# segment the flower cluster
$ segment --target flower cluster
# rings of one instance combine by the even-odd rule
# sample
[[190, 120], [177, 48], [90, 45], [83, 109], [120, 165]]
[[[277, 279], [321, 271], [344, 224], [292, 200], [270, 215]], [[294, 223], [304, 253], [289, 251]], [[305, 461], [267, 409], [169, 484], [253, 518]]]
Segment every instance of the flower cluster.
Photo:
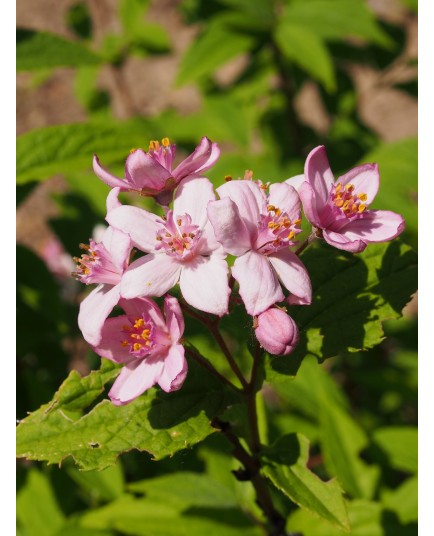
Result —
[[[334, 247], [358, 253], [370, 243], [390, 240], [402, 232], [405, 221], [396, 213], [368, 209], [379, 187], [378, 167], [374, 164], [360, 165], [334, 181], [324, 147], [317, 147], [307, 157], [304, 174], [273, 185], [252, 179], [252, 172], [246, 172], [243, 179], [233, 180], [229, 177], [217, 190], [204, 174], [218, 159], [220, 152], [217, 144], [204, 137], [194, 152], [174, 168], [175, 146], [165, 137], [162, 142], [152, 141], [147, 152], [141, 149], [132, 150], [125, 163], [125, 178], [114, 177], [99, 164], [98, 156], [94, 157], [94, 171], [99, 178], [112, 188], [107, 199], [107, 228], [99, 243], [91, 239], [88, 245], [80, 245], [84, 253], [74, 259], [77, 265], [74, 276], [85, 285], [98, 284], [81, 304], [78, 322], [85, 339], [99, 355], [124, 365], [109, 394], [114, 404], [126, 404], [157, 383], [167, 392], [180, 389], [188, 372], [182, 341], [184, 322], [180, 302], [168, 293], [178, 283], [184, 306], [219, 317], [228, 314], [232, 302], [242, 301], [248, 314], [253, 317], [253, 327], [259, 344], [273, 355], [287, 355], [293, 351], [299, 340], [298, 327], [286, 311], [286, 305], [309, 305], [313, 299], [309, 273], [297, 254], [297, 237], [301, 231], [302, 210], [313, 227], [312, 236], [320, 236]], [[158, 215], [135, 206], [123, 205], [117, 197], [122, 190], [153, 197], [162, 207]], [[153, 299], [164, 296], [163, 313]], [[125, 312], [119, 316], [110, 316], [117, 305]], [[230, 268], [227, 255], [236, 257]]]

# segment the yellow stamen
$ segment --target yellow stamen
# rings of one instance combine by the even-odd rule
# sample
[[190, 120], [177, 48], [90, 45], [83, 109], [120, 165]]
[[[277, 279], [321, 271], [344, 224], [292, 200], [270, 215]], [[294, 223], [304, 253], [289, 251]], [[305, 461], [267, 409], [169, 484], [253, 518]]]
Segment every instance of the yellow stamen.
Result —
[[134, 343], [133, 348], [134, 351], [137, 351], [141, 349], [142, 348], [142, 344], [138, 343]]
[[145, 340], [149, 339], [150, 335], [150, 330], [148, 329], [144, 329], [146, 330], [143, 330], [141, 335], [144, 340]]
[[336, 199], [335, 204], [338, 208], [342, 207], [342, 206], [344, 203], [342, 199]]
[[121, 343], [122, 346], [125, 347], [129, 345], [129, 344], [127, 340], [123, 340]]
[[166, 137], [162, 139], [162, 145], [165, 147], [169, 147], [170, 145], [170, 141], [168, 137]]
[[178, 226], [181, 226], [182, 222], [182, 219], [180, 218], [178, 218], [177, 221]]
[[342, 184], [340, 183], [338, 183], [335, 188], [335, 190], [337, 193], [341, 191], [340, 190], [342, 189]]
[[225, 175], [224, 178], [225, 182], [228, 182], [234, 180], [231, 178], [233, 177], [229, 175]]
[[349, 192], [352, 192], [354, 189], [354, 185], [350, 184], [348, 184], [345, 186], [345, 190]]
[[365, 211], [366, 207], [366, 205], [362, 204], [360, 206], [359, 204], [358, 211], [360, 213], [361, 213]]
[[292, 231], [288, 234], [287, 238], [288, 240], [292, 240], [294, 238], [295, 234], [295, 233], [296, 232]]
[[271, 221], [268, 224], [268, 228], [273, 229], [278, 225], [275, 222]]
[[137, 151], [137, 148], [133, 148], [131, 149], [130, 149], [129, 153], [132, 154], [136, 151]]
[[274, 210], [276, 216], [280, 216], [281, 212], [281, 210], [277, 208]]
[[298, 225], [301, 224], [302, 219], [301, 221], [301, 219], [298, 219], [294, 221], [294, 225]]
[[136, 329], [143, 326], [144, 325], [144, 321], [143, 318], [137, 318], [135, 321], [134, 325], [134, 329], [135, 327]]
[[362, 201], [366, 201], [367, 199], [367, 195], [366, 193], [362, 193], [358, 195], [358, 198]]

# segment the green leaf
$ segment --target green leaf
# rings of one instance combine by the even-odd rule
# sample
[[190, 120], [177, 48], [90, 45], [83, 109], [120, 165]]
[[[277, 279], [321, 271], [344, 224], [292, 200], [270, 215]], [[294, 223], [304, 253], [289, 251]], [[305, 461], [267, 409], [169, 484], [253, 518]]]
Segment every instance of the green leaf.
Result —
[[75, 34], [83, 39], [90, 39], [92, 36], [92, 20], [90, 15], [89, 8], [84, 2], [77, 2], [70, 7], [67, 13], [66, 20], [68, 26]]
[[375, 466], [369, 466], [360, 457], [360, 453], [368, 444], [368, 439], [362, 428], [351, 417], [348, 413], [329, 401], [324, 392], [320, 413], [320, 434], [321, 450], [324, 456], [325, 466], [329, 474], [337, 477], [346, 492], [357, 498], [371, 499], [375, 491], [379, 476], [379, 468]]
[[131, 148], [142, 146], [150, 141], [145, 138], [147, 132], [153, 132], [153, 138], [160, 137], [157, 127], [146, 120], [134, 120], [121, 123], [111, 122], [83, 124], [72, 124], [48, 127], [31, 131], [17, 138], [17, 183], [22, 184], [36, 179], [41, 180], [46, 179], [57, 173], [70, 173], [78, 170], [91, 169], [93, 153], [98, 154], [102, 163], [106, 166], [113, 162], [125, 159]]
[[418, 437], [417, 428], [408, 426], [390, 426], [375, 430], [373, 434], [373, 442], [377, 445], [387, 454], [390, 465], [396, 469], [411, 473], [417, 472], [418, 465], [417, 461], [418, 445]]
[[321, 39], [336, 40], [351, 36], [358, 37], [385, 47], [390, 47], [392, 43], [388, 35], [384, 32], [376, 21], [373, 13], [369, 8], [364, 0], [327, 0], [293, 0], [285, 6], [282, 19], [297, 26], [305, 28]]
[[275, 36], [278, 45], [286, 58], [291, 62], [295, 63], [313, 77], [323, 84], [326, 89], [330, 92], [336, 90], [336, 82], [332, 58], [321, 38], [308, 28], [297, 24], [294, 21], [283, 18], [279, 20]]
[[133, 483], [128, 486], [128, 490], [137, 493], [144, 493], [148, 499], [174, 506], [192, 506], [224, 508], [236, 507], [237, 503], [235, 495], [232, 490], [207, 475], [190, 472], [179, 472]]
[[267, 465], [263, 469], [263, 473], [271, 480], [274, 485], [299, 506], [308, 510], [318, 516], [346, 529], [350, 527], [340, 485], [334, 480], [324, 482], [306, 467], [309, 455], [309, 440], [300, 434], [291, 434], [281, 438], [271, 447], [265, 451]]
[[417, 200], [418, 160], [418, 143], [417, 138], [410, 138], [392, 143], [383, 144], [363, 157], [362, 162], [378, 162], [380, 174], [380, 189], [371, 207], [398, 212], [406, 219], [406, 229], [403, 236], [409, 238], [411, 245], [416, 246], [417, 242], [418, 215]]
[[83, 411], [102, 392], [104, 385], [117, 374], [117, 367], [104, 361], [101, 369], [82, 379], [74, 370], [55, 395], [52, 402], [43, 406], [20, 422], [17, 431], [17, 456], [60, 464], [64, 459], [71, 455], [79, 467], [86, 470], [95, 469], [101, 470], [114, 464], [119, 454], [134, 449], [150, 452], [158, 460], [196, 444], [215, 431], [210, 424], [211, 419], [226, 409], [234, 400], [234, 395], [209, 373], [194, 362], [190, 364], [188, 376], [182, 390], [167, 394], [155, 388], [151, 389], [131, 403], [120, 407], [115, 406], [108, 400], [103, 400], [87, 414], [82, 415]]
[[107, 501], [115, 500], [123, 494], [124, 486], [124, 479], [122, 469], [120, 463], [118, 463], [101, 471], [80, 471], [73, 467], [67, 467], [67, 471], [70, 477], [89, 495], [92, 502]]
[[184, 504], [167, 504], [163, 501], [155, 501], [151, 499], [139, 499], [126, 495], [104, 507], [86, 513], [81, 519], [81, 526], [89, 528], [112, 529], [136, 536], [201, 536], [205, 535], [210, 536], [237, 536], [241, 533], [250, 536], [261, 536], [262, 531], [253, 526], [250, 520], [239, 510], [227, 508], [205, 508], [198, 506], [184, 510]]
[[417, 288], [417, 256], [409, 246], [397, 240], [389, 243], [370, 244], [364, 252], [358, 255], [351, 255], [328, 246], [321, 242], [306, 250], [301, 258], [306, 267], [311, 278], [313, 290], [313, 301], [309, 307], [291, 307], [289, 312], [300, 328], [301, 338], [299, 345], [289, 359], [277, 357], [267, 357], [266, 372], [268, 381], [282, 381], [286, 375], [294, 375], [304, 355], [311, 354], [321, 361], [347, 351], [353, 352], [370, 348], [380, 343], [384, 337], [382, 323], [386, 320], [400, 317], [403, 308]]
[[24, 29], [17, 29], [16, 64], [17, 71], [32, 70], [59, 67], [76, 67], [86, 65], [94, 65], [101, 62], [100, 58], [83, 45], [76, 42], [70, 41], [53, 34]]
[[418, 479], [416, 476], [408, 479], [395, 490], [387, 490], [382, 495], [382, 502], [385, 508], [396, 513], [400, 521], [404, 524], [417, 521], [418, 517]]
[[60, 528], [64, 526], [65, 520], [64, 516], [58, 505], [48, 478], [42, 473], [35, 469], [30, 469], [28, 473], [26, 482], [17, 495], [17, 517], [19, 525], [27, 536], [55, 536]]
[[179, 85], [193, 82], [205, 76], [210, 75], [218, 68], [233, 58], [250, 50], [255, 40], [251, 36], [240, 33], [232, 32], [219, 23], [215, 23], [207, 26], [206, 31], [199, 36], [191, 45], [183, 57], [177, 77], [176, 82]]

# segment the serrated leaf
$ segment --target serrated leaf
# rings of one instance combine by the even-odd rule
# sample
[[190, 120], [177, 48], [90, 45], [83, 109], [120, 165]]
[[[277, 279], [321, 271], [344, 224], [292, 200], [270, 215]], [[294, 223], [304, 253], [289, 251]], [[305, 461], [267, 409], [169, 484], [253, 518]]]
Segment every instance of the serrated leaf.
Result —
[[368, 349], [380, 343], [383, 337], [382, 321], [400, 317], [403, 308], [417, 288], [417, 256], [411, 248], [398, 240], [389, 243], [370, 244], [364, 252], [358, 255], [348, 254], [328, 246], [322, 242], [307, 250], [301, 258], [306, 267], [311, 278], [313, 290], [313, 301], [309, 307], [291, 307], [289, 311], [299, 326], [301, 334], [301, 341], [293, 354], [287, 358], [275, 357], [267, 357], [266, 372], [268, 381], [282, 381], [286, 375], [294, 375], [305, 355], [312, 354], [320, 361], [343, 352]]
[[364, 0], [329, 0], [295, 0], [286, 4], [282, 18], [297, 26], [304, 27], [319, 37], [328, 40], [342, 39], [350, 36], [362, 38], [369, 42], [373, 42], [386, 47], [390, 47], [392, 43], [389, 37], [381, 28], [377, 22], [373, 13]]
[[381, 180], [380, 188], [372, 206], [374, 208], [392, 210], [401, 214], [405, 218], [406, 226], [404, 237], [409, 236], [412, 246], [417, 244], [418, 215], [417, 198], [418, 163], [418, 138], [409, 138], [392, 143], [383, 144], [363, 157], [362, 162], [378, 162]]
[[17, 495], [17, 517], [19, 525], [27, 536], [55, 536], [59, 529], [65, 524], [65, 518], [57, 502], [48, 478], [42, 473], [35, 469], [31, 469], [28, 473], [26, 482]]
[[205, 76], [210, 75], [218, 68], [231, 59], [250, 50], [255, 40], [251, 36], [231, 31], [222, 25], [218, 24], [210, 24], [206, 29], [191, 45], [183, 57], [177, 77], [176, 82], [179, 85], [193, 82]]
[[296, 64], [317, 80], [322, 83], [328, 91], [334, 91], [336, 87], [336, 82], [332, 58], [321, 38], [307, 27], [301, 25], [297, 25], [294, 21], [283, 18], [279, 20], [275, 35], [275, 38], [284, 56], [290, 61]]
[[360, 458], [360, 452], [368, 445], [368, 439], [362, 428], [353, 420], [349, 414], [328, 400], [326, 394], [324, 394], [320, 412], [320, 434], [321, 450], [324, 456], [325, 465], [329, 474], [337, 477], [346, 492], [357, 498], [371, 499], [374, 495], [380, 472], [378, 466], [370, 466]]
[[373, 434], [373, 441], [387, 454], [390, 465], [396, 469], [411, 473], [417, 472], [418, 466], [418, 433], [416, 427], [406, 426], [390, 426], [375, 430]]
[[95, 65], [101, 63], [101, 59], [82, 44], [67, 40], [59, 36], [45, 32], [40, 32], [24, 29], [17, 29], [16, 64], [17, 71], [44, 69], [58, 67], [76, 67], [86, 65]]
[[108, 400], [103, 400], [87, 414], [81, 416], [84, 409], [98, 396], [106, 383], [116, 375], [116, 367], [105, 364], [101, 370], [93, 372], [83, 379], [74, 370], [55, 395], [52, 402], [43, 406], [20, 422], [17, 431], [17, 456], [54, 463], [59, 463], [71, 455], [82, 470], [103, 469], [114, 464], [121, 453], [134, 449], [150, 452], [156, 460], [172, 455], [179, 450], [190, 447], [214, 432], [210, 424], [211, 419], [222, 411], [233, 401], [233, 395], [214, 377], [194, 363], [190, 363], [188, 377], [181, 391], [167, 394], [153, 388], [128, 405], [116, 407]]
[[306, 467], [309, 455], [309, 440], [300, 434], [290, 434], [281, 438], [264, 452], [266, 464], [263, 468], [264, 475], [280, 490], [299, 506], [328, 521], [346, 529], [350, 527], [341, 488], [335, 480], [324, 482]]
[[41, 180], [46, 179], [57, 173], [67, 173], [84, 169], [91, 169], [93, 153], [97, 154], [106, 166], [113, 162], [125, 159], [132, 147], [142, 147], [148, 143], [147, 133], [152, 132], [152, 136], [156, 138], [160, 137], [160, 133], [155, 125], [146, 120], [134, 120], [121, 123], [112, 122], [83, 124], [72, 124], [48, 127], [31, 131], [17, 138], [17, 183], [22, 184], [36, 179]]

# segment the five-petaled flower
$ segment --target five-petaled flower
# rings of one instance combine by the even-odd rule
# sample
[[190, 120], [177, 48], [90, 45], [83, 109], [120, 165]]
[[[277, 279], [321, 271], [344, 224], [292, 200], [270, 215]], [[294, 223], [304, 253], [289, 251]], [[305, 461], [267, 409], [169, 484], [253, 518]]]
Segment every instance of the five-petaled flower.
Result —
[[372, 210], [368, 208], [377, 194], [379, 186], [379, 174], [377, 164], [365, 164], [354, 168], [338, 178], [335, 182], [327, 157], [325, 147], [321, 145], [310, 152], [305, 163], [305, 174], [285, 181], [297, 188], [303, 204], [305, 215], [312, 225], [321, 230], [325, 240], [334, 247], [356, 253], [363, 251], [370, 242], [383, 242], [393, 239], [403, 231], [405, 224], [404, 220], [400, 215], [390, 211]]
[[122, 277], [121, 290], [122, 297], [127, 298], [161, 296], [167, 292], [179, 281], [182, 295], [188, 303], [199, 310], [221, 316], [227, 313], [230, 290], [228, 283], [228, 268], [223, 249], [216, 239], [207, 215], [207, 206], [209, 201], [215, 200], [214, 188], [207, 178], [193, 178], [184, 180], [177, 189], [174, 201], [173, 210], [169, 210], [164, 218], [158, 216], [136, 207], [122, 206], [114, 209], [107, 214], [107, 221], [113, 226], [129, 234], [135, 247], [148, 254], [133, 262]]
[[172, 197], [173, 191], [183, 178], [199, 176], [216, 162], [220, 155], [220, 151], [217, 144], [212, 142], [207, 137], [203, 137], [196, 149], [174, 169], [172, 169], [176, 150], [176, 146], [170, 143], [169, 138], [164, 138], [161, 143], [157, 141], [152, 141], [147, 152], [141, 149], [133, 149], [127, 159], [125, 166], [125, 180], [111, 174], [100, 165], [98, 157], [94, 155], [93, 166], [94, 172], [104, 182], [112, 188], [118, 187], [123, 191], [132, 191], [144, 196], [153, 196], [162, 205], [168, 205]]
[[221, 199], [208, 204], [208, 214], [217, 238], [226, 252], [237, 257], [232, 268], [232, 274], [239, 284], [239, 292], [249, 315], [258, 315], [272, 305], [285, 299], [279, 281], [289, 290], [288, 304], [311, 304], [311, 285], [309, 276], [302, 262], [288, 247], [294, 245], [294, 239], [300, 230], [301, 205], [296, 190], [287, 184], [271, 184], [268, 197], [257, 182], [243, 179], [228, 182], [217, 189]]
[[130, 402], [154, 385], [158, 383], [164, 391], [169, 392], [177, 390], [182, 386], [187, 374], [187, 362], [184, 356], [184, 348], [180, 342], [184, 329], [184, 319], [177, 299], [167, 294], [164, 301], [164, 317], [159, 308], [150, 298], [138, 298], [131, 300], [120, 300], [119, 305], [126, 311], [124, 315], [108, 318], [103, 325], [99, 344], [92, 346], [96, 353], [115, 362], [124, 365], [109, 393], [112, 402], [117, 405], [123, 405]]

